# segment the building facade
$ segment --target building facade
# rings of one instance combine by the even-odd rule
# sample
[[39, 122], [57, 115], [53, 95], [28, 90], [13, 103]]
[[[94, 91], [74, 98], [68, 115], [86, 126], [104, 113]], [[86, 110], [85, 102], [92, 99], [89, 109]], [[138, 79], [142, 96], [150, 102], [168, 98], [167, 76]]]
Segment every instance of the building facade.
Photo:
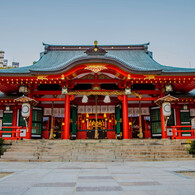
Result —
[[3, 66], [4, 64], [4, 51], [0, 51], [0, 67], [5, 67]]
[[12, 62], [12, 68], [19, 68], [19, 62]]
[[[32, 65], [15, 69], [0, 70], [0, 89], [1, 93], [0, 100], [0, 115], [3, 127], [11, 127], [10, 130], [15, 127], [22, 127], [24, 130], [28, 124], [28, 130], [23, 131], [20, 136], [27, 139], [37, 138], [80, 139], [114, 139], [118, 138], [122, 139], [145, 138], [165, 138], [173, 136], [172, 128], [178, 126], [182, 130], [180, 136], [187, 137], [194, 136], [188, 130], [192, 129], [195, 113], [195, 95], [193, 91], [195, 88], [195, 69], [165, 66], [158, 63], [152, 58], [152, 54], [148, 49], [149, 44], [133, 45], [103, 45], [97, 46], [97, 42], [93, 45], [89, 46], [83, 45], [74, 46], [66, 45], [54, 45], [44, 44], [45, 49], [38, 62]], [[23, 95], [35, 100], [38, 104], [30, 109], [30, 116], [26, 124], [21, 115], [21, 107], [22, 103], [15, 101]], [[163, 113], [163, 108], [155, 103], [160, 99], [168, 95], [175, 98], [175, 101], [171, 102], [171, 115], [166, 121]], [[13, 137], [14, 133], [3, 133], [2, 137]]]
[[8, 68], [8, 61], [9, 60], [5, 59], [3, 61], [3, 68]]

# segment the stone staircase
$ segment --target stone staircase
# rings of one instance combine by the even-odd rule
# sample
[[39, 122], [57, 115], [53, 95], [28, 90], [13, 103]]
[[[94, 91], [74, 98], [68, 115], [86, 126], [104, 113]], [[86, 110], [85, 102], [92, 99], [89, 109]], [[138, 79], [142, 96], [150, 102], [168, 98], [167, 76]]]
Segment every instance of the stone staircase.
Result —
[[110, 162], [133, 161], [154, 161], [177, 160], [195, 160], [192, 155], [189, 155], [185, 147], [186, 140], [173, 140], [165, 139], [167, 140], [153, 139], [142, 140], [138, 139], [134, 139], [130, 140], [68, 140], [28, 140], [12, 141], [10, 146], [5, 153], [1, 156], [0, 161], [17, 161], [40, 162], [56, 162], [75, 161], [90, 162]]

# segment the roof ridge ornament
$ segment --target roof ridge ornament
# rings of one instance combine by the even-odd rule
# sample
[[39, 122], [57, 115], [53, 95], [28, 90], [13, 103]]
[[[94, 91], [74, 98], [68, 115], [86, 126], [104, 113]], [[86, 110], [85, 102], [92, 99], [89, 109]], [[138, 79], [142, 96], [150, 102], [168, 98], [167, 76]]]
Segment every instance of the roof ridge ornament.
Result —
[[88, 55], [105, 55], [107, 52], [103, 49], [97, 46], [98, 42], [96, 39], [94, 42], [94, 47], [92, 47], [86, 50], [85, 53]]

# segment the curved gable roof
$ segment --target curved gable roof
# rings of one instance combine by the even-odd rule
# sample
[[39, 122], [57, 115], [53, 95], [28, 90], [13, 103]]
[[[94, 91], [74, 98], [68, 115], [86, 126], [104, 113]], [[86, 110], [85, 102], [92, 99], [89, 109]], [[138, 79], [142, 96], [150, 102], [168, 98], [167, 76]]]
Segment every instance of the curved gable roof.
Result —
[[130, 72], [143, 73], [151, 72], [155, 72], [158, 74], [184, 73], [193, 74], [195, 73], [195, 69], [188, 68], [184, 68], [165, 66], [160, 64], [154, 60], [151, 56], [151, 52], [148, 51], [147, 46], [148, 44], [139, 45], [107, 46], [99, 46], [106, 50], [107, 53], [104, 55], [88, 55], [84, 52], [88, 49], [94, 46], [70, 46], [48, 45], [44, 44], [45, 46], [45, 52], [43, 56], [39, 60], [36, 64], [30, 66], [13, 69], [8, 69], [0, 70], [0, 74], [14, 74], [12, 73], [21, 74], [31, 74], [36, 73], [36, 74], [40, 73], [41, 74], [61, 71], [69, 68], [76, 63], [77, 65], [80, 62], [110, 62], [115, 63]]

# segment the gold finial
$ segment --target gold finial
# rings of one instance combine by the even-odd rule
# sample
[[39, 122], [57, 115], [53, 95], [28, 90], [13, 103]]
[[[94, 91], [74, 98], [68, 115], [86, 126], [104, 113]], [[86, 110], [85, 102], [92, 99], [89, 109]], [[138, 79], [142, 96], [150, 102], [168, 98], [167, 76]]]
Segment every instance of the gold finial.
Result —
[[94, 42], [95, 47], [96, 45], [97, 47], [98, 42], [96, 39]]

